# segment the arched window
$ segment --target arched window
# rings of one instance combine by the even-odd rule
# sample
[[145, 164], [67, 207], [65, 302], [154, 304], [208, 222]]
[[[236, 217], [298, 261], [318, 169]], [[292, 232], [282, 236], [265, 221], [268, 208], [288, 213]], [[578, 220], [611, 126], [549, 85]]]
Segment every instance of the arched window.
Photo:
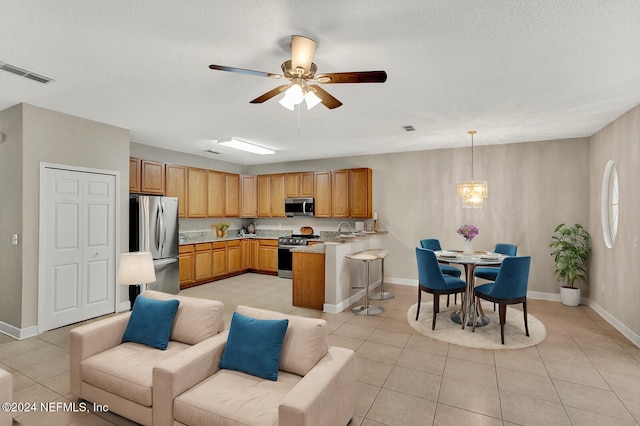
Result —
[[610, 160], [606, 163], [602, 184], [601, 211], [603, 234], [606, 247], [612, 248], [615, 241], [618, 227], [619, 199], [619, 193], [617, 172], [614, 161]]

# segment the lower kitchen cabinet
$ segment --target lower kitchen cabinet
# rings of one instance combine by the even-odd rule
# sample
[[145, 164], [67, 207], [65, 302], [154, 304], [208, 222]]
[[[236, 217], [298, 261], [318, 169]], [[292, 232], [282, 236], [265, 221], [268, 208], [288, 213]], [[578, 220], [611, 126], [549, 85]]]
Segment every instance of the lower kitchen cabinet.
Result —
[[194, 245], [181, 245], [179, 248], [179, 281], [181, 289], [185, 288], [193, 284], [194, 280]]
[[250, 271], [255, 272], [271, 274], [277, 273], [277, 240], [271, 239], [239, 239], [235, 240], [218, 241], [203, 243], [179, 245], [180, 287], [181, 289]]
[[262, 272], [270, 272], [277, 273], [278, 267], [278, 244], [277, 240], [270, 240], [263, 239], [259, 240], [258, 255], [258, 270]]
[[211, 243], [201, 243], [195, 244], [194, 267], [194, 281], [204, 281], [212, 279], [212, 247]]
[[324, 253], [316, 253], [294, 252], [292, 260], [292, 302], [293, 306], [321, 310], [323, 309], [325, 297], [325, 257]]
[[216, 278], [224, 276], [227, 274], [227, 242], [213, 242], [212, 259], [212, 277]]

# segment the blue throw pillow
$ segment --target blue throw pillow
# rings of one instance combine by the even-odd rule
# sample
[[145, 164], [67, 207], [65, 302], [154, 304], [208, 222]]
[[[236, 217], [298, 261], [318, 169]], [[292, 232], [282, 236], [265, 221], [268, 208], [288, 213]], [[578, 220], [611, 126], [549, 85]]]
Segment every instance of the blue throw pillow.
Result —
[[276, 320], [262, 320], [253, 318], [234, 312], [223, 356], [219, 364], [219, 368], [239, 371], [266, 379], [276, 381], [278, 377], [278, 370], [282, 343], [288, 327], [288, 319]]
[[138, 296], [136, 300], [121, 342], [135, 342], [163, 350], [167, 348], [174, 320], [179, 304], [179, 300], [175, 299], [167, 300], [159, 300]]

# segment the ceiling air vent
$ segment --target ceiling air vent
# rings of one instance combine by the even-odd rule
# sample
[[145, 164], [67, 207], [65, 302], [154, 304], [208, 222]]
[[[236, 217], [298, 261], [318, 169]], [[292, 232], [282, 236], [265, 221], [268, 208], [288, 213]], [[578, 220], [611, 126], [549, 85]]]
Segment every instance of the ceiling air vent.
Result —
[[220, 155], [221, 153], [210, 149], [206, 149], [208, 150], [205, 150], [205, 152], [217, 155]]
[[50, 78], [21, 68], [4, 62], [0, 61], [0, 69], [20, 76], [45, 84], [47, 84], [55, 80]]
[[403, 125], [402, 128], [406, 131], [408, 132], [415, 131], [415, 128], [411, 125]]

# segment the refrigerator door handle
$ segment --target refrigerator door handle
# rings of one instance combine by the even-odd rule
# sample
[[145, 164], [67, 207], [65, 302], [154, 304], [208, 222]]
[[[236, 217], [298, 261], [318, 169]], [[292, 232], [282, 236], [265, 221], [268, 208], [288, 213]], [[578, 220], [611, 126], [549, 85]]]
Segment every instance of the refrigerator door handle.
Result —
[[160, 225], [161, 229], [160, 244], [160, 250], [161, 256], [165, 257], [164, 248], [165, 250], [166, 240], [166, 233], [165, 212], [165, 208], [164, 201], [161, 201], [159, 205], [160, 213]]
[[161, 227], [162, 225], [161, 221], [160, 206], [158, 205], [156, 209], [155, 216], [156, 214], [155, 222], [156, 226], [155, 227], [155, 247], [158, 252], [160, 252], [161, 247], [160, 240]]
[[150, 231], [148, 225], [150, 221], [149, 203], [147, 198], [140, 198], [140, 212], [142, 216], [142, 222], [139, 233], [140, 241], [138, 247], [138, 251], [149, 251], [149, 236]]

